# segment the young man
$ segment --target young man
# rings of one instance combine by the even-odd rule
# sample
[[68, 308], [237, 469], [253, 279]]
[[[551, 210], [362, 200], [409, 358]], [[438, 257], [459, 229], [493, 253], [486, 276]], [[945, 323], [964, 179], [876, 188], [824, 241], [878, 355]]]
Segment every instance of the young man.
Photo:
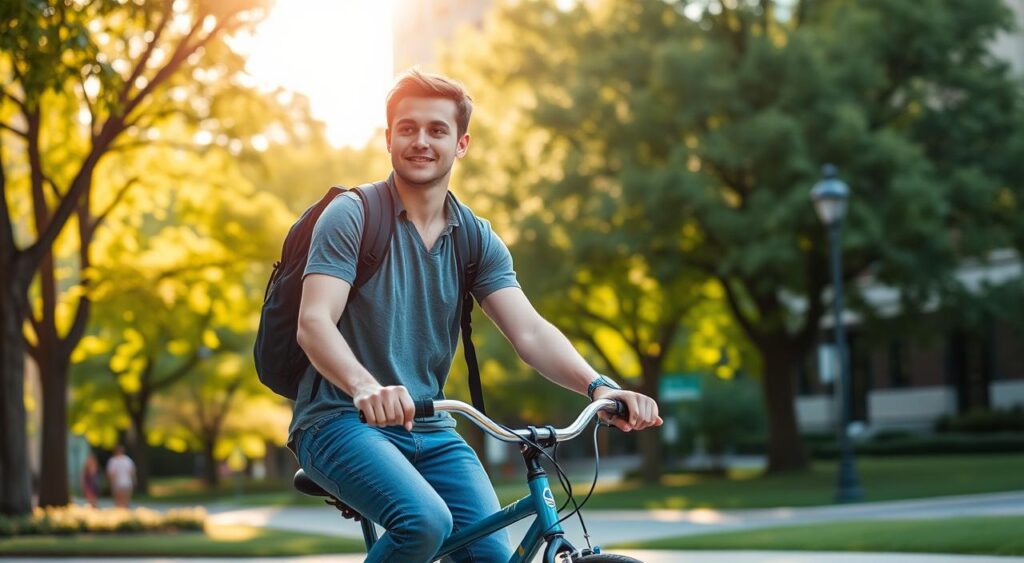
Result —
[[[453, 429], [455, 421], [446, 413], [414, 422], [413, 398], [441, 399], [460, 331], [458, 281], [452, 230], [459, 228], [458, 213], [446, 197], [454, 160], [464, 157], [470, 144], [468, 125], [473, 105], [461, 85], [445, 77], [412, 71], [402, 76], [388, 96], [386, 140], [394, 171], [386, 183], [396, 202], [396, 220], [390, 249], [376, 274], [348, 301], [356, 270], [364, 213], [356, 194], [344, 194], [329, 205], [315, 227], [306, 269], [299, 317], [298, 340], [313, 364], [300, 385], [289, 440], [307, 474], [323, 488], [388, 530], [368, 554], [367, 561], [430, 562], [449, 533], [500, 509], [495, 493], [474, 452]], [[622, 431], [638, 430], [662, 424], [654, 400], [639, 394], [621, 390], [590, 367], [561, 332], [539, 315], [519, 288], [508, 249], [485, 221], [477, 219], [483, 236], [479, 272], [471, 291], [487, 315], [495, 322], [524, 360], [551, 381], [587, 396], [622, 399], [629, 407], [629, 420], [611, 420]], [[506, 531], [482, 539], [454, 557], [460, 561], [507, 561], [513, 551]], [[317, 371], [329, 382], [309, 399]], [[364, 412], [367, 424], [359, 422], [358, 411]]]

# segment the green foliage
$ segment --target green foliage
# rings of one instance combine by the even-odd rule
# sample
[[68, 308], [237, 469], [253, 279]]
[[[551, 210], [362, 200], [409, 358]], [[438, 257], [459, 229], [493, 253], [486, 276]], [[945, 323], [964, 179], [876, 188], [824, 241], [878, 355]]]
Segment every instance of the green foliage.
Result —
[[[833, 162], [853, 191], [844, 237], [844, 277], [897, 287], [903, 313], [911, 315], [932, 298], [954, 295], [960, 287], [952, 272], [961, 259], [1020, 243], [1024, 227], [1016, 210], [1024, 188], [1024, 100], [1019, 84], [989, 52], [990, 41], [1011, 22], [1002, 1], [901, 3], [873, 1], [718, 3], [607, 0], [560, 11], [553, 2], [520, 2], [500, 8], [485, 31], [465, 38], [451, 53], [445, 68], [466, 82], [483, 111], [474, 124], [474, 156], [465, 160], [459, 184], [487, 209], [510, 240], [521, 276], [540, 307], [613, 370], [629, 376], [673, 360], [664, 351], [681, 347], [691, 325], [676, 330], [673, 324], [709, 296], [699, 290], [712, 284], [742, 336], [726, 320], [720, 323], [728, 345], [747, 338], [760, 353], [768, 396], [792, 396], [791, 367], [814, 346], [827, 301], [827, 239], [808, 198], [822, 163]], [[792, 402], [781, 399], [768, 403], [774, 443], [789, 449], [770, 452], [789, 468], [802, 464]], [[850, 284], [850, 303], [872, 315], [872, 305], [860, 292], [872, 284]]]
[[976, 410], [954, 416], [943, 416], [936, 423], [936, 431], [944, 433], [959, 433], [982, 434], [1004, 432], [1024, 432], [1024, 407], [1018, 406], [1007, 409]]
[[736, 445], [737, 440], [749, 435], [763, 435], [765, 428], [765, 416], [758, 382], [746, 378], [726, 380], [715, 376], [706, 376], [701, 379], [700, 398], [692, 403], [686, 403], [682, 408], [682, 432], [691, 437], [700, 437], [704, 442], [707, 452], [711, 454], [723, 454]]
[[146, 508], [125, 509], [121, 508], [94, 508], [77, 505], [69, 505], [61, 507], [36, 508], [32, 515], [21, 517], [10, 517], [0, 516], [0, 537], [31, 535], [65, 535], [83, 533], [137, 533], [158, 531], [168, 533], [193, 530], [202, 530], [205, 524], [206, 512], [204, 508], [174, 508], [162, 513]]

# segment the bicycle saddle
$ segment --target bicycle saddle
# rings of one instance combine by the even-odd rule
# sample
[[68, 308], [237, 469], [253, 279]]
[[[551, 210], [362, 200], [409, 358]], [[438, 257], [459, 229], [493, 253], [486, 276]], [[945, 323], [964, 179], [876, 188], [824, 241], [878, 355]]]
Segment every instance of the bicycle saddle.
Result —
[[303, 469], [299, 469], [294, 475], [293, 482], [295, 489], [304, 494], [311, 496], [319, 496], [330, 497], [332, 495], [317, 484], [305, 473]]
[[304, 494], [311, 496], [315, 496], [326, 497], [325, 502], [333, 506], [342, 512], [343, 517], [355, 520], [357, 522], [362, 520], [361, 514], [336, 498], [316, 483], [305, 473], [303, 469], [299, 469], [295, 474], [293, 478], [293, 485], [295, 489]]

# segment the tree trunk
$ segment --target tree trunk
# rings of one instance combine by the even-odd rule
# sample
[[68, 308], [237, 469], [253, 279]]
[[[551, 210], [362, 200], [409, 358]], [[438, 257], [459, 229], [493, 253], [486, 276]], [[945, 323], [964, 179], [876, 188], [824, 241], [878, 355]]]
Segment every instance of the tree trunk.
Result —
[[[2, 392], [0, 396], [0, 421], [3, 429], [0, 433], [0, 514], [11, 516], [28, 515], [31, 511], [31, 475], [27, 456], [26, 415], [24, 400], [24, 363], [26, 350], [22, 334], [22, 328], [26, 319], [25, 293], [18, 285], [13, 273], [9, 269], [3, 279], [0, 297], [0, 374], [2, 378]], [[4, 264], [5, 269], [11, 264]]]
[[[641, 472], [642, 478], [645, 483], [658, 484], [663, 473], [663, 452], [661, 427], [652, 427], [640, 431], [638, 439], [643, 464]], [[642, 380], [640, 392], [658, 402], [658, 390], [660, 375], [660, 358], [646, 358], [642, 363]]]
[[203, 457], [204, 461], [203, 470], [203, 479], [208, 489], [213, 490], [217, 488], [220, 483], [219, 474], [219, 470], [217, 462], [214, 456], [214, 446], [215, 440], [212, 439], [203, 444]]
[[67, 377], [69, 365], [67, 359], [61, 357], [57, 351], [48, 351], [41, 343], [39, 367], [43, 393], [42, 449], [39, 500], [39, 506], [63, 506], [69, 504], [69, 493], [67, 447], [68, 417], [67, 406]]
[[136, 489], [139, 494], [149, 494], [149, 460], [145, 430], [146, 409], [144, 405], [139, 411], [131, 413], [133, 435], [126, 448], [136, 467]]
[[764, 366], [764, 375], [762, 383], [764, 405], [768, 416], [769, 430], [768, 457], [768, 473], [774, 473], [803, 470], [809, 466], [797, 425], [795, 406], [795, 388], [796, 358], [801, 357], [796, 351], [776, 345], [772, 345], [760, 350]]
[[484, 431], [474, 424], [469, 423], [460, 426], [467, 443], [473, 448], [486, 472], [493, 477], [486, 449], [486, 436]]

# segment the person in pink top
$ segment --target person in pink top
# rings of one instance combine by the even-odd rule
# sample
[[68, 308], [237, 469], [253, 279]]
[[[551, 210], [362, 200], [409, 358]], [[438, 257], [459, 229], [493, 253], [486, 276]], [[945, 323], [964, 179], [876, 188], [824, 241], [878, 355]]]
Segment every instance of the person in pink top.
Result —
[[136, 471], [134, 462], [124, 453], [124, 446], [118, 445], [115, 450], [115, 454], [108, 462], [106, 468], [107, 475], [115, 501], [115, 506], [128, 508], [135, 482]]

